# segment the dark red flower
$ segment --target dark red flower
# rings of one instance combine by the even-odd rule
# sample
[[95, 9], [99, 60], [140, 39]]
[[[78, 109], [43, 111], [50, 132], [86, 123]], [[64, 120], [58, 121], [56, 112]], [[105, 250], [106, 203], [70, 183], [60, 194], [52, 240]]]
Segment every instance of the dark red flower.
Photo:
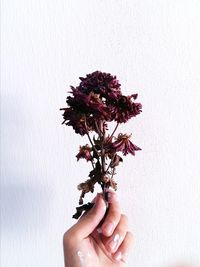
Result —
[[117, 79], [116, 76], [113, 76], [109, 73], [102, 72], [98, 71], [96, 71], [92, 73], [87, 75], [86, 74], [86, 78], [80, 77], [81, 82], [79, 86], [79, 90], [80, 90], [86, 94], [90, 94], [88, 93], [93, 92], [96, 94], [99, 94], [102, 99], [102, 97], [107, 98], [115, 98], [119, 95], [121, 95], [121, 91], [120, 87], [121, 85]]
[[80, 146], [79, 151], [79, 153], [75, 156], [77, 157], [77, 161], [81, 158], [83, 158], [87, 160], [87, 161], [91, 161], [92, 160], [92, 156], [91, 154], [92, 148], [87, 144], [84, 146]]
[[113, 106], [112, 113], [113, 119], [119, 123], [123, 123], [127, 122], [130, 118], [134, 117], [139, 114], [142, 110], [142, 106], [140, 103], [136, 103], [132, 101], [132, 97], [135, 100], [137, 98], [137, 94], [133, 94], [129, 96], [125, 96], [123, 95], [119, 96], [117, 100], [114, 104]]
[[87, 134], [88, 131], [94, 130], [94, 119], [91, 117], [86, 118], [85, 115], [71, 108], [62, 108], [59, 110], [64, 110], [63, 116], [64, 120], [62, 123], [63, 124], [65, 123], [66, 125], [71, 126], [72, 126], [76, 133], [83, 135]]
[[[88, 95], [73, 87], [71, 87], [72, 89], [71, 94], [73, 95], [67, 97], [67, 103], [72, 109], [78, 113], [80, 113], [84, 114], [87, 119], [88, 117], [90, 122], [93, 117], [96, 121], [99, 120], [104, 120], [109, 121], [111, 117], [110, 110], [100, 97], [100, 95], [95, 93], [91, 91]], [[93, 123], [95, 124], [94, 120]]]
[[111, 75], [112, 74], [96, 71], [84, 77], [80, 77], [81, 83], [76, 87], [71, 86], [71, 96], [68, 96], [66, 101], [69, 107], [61, 110], [65, 110], [63, 115], [65, 124], [73, 127], [76, 133], [83, 135], [85, 135], [88, 131], [93, 130], [97, 132], [97, 128], [96, 126], [98, 121], [104, 121], [109, 122], [114, 120], [120, 123], [124, 123], [131, 118], [137, 115], [141, 112], [142, 107], [140, 103], [135, 103], [132, 99], [137, 99], [137, 93], [130, 96], [126, 96], [122, 95], [119, 82], [116, 77]]
[[111, 163], [110, 167], [113, 168], [119, 165], [120, 162], [123, 162], [123, 160], [119, 155], [115, 154], [111, 162]]
[[129, 153], [133, 155], [135, 155], [135, 151], [141, 150], [142, 149], [138, 147], [130, 141], [130, 139], [131, 135], [123, 134], [120, 133], [117, 138], [115, 142], [114, 141], [112, 145], [113, 149], [117, 152], [120, 151], [124, 154], [122, 155], [127, 155]]

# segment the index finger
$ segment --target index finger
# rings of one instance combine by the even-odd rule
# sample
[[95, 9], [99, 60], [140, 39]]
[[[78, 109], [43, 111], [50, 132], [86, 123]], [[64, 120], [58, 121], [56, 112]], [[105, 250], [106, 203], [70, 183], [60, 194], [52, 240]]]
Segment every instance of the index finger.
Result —
[[114, 191], [109, 191], [108, 194], [108, 198], [109, 206], [107, 214], [103, 223], [101, 227], [102, 233], [104, 235], [108, 237], [111, 236], [114, 231], [120, 220], [121, 215], [120, 206], [117, 197], [116, 193], [112, 192]]

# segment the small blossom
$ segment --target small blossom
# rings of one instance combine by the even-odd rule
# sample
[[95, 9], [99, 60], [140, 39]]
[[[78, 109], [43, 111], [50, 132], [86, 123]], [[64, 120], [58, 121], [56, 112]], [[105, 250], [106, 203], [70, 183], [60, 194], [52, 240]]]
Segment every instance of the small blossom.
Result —
[[84, 145], [86, 146], [80, 146], [79, 153], [75, 156], [77, 157], [77, 161], [81, 158], [83, 158], [87, 160], [87, 161], [91, 161], [92, 160], [92, 156], [91, 154], [92, 148], [88, 145]]
[[117, 189], [117, 184], [114, 179], [110, 179], [110, 181], [109, 182], [111, 187], [116, 191]]
[[72, 126], [76, 133], [82, 135], [82, 136], [86, 134], [87, 134], [88, 131], [90, 131], [94, 130], [94, 118], [92, 117], [88, 117], [86, 118], [85, 114], [78, 112], [71, 108], [62, 108], [59, 110], [64, 110], [63, 116], [64, 120], [61, 124], [65, 124], [69, 126]]
[[123, 162], [123, 160], [119, 155], [115, 154], [111, 162], [111, 163], [110, 167], [113, 168], [119, 165], [120, 162]]
[[136, 103], [132, 101], [132, 97], [135, 100], [137, 98], [137, 94], [132, 94], [134, 95], [126, 96], [122, 95], [118, 97], [117, 101], [113, 107], [112, 109], [113, 119], [119, 123], [123, 123], [127, 122], [130, 118], [134, 117], [140, 113], [142, 108], [142, 106], [140, 103]]
[[120, 133], [118, 136], [117, 140], [112, 144], [113, 148], [116, 152], [120, 151], [124, 154], [122, 155], [127, 155], [129, 153], [133, 155], [135, 155], [135, 151], [141, 150], [142, 149], [138, 147], [130, 141], [130, 139], [131, 135], [123, 134]]
[[102, 182], [107, 183], [111, 180], [110, 179], [109, 177], [104, 175], [101, 179]]
[[69, 106], [74, 110], [83, 114], [87, 117], [92, 115], [93, 116], [97, 119], [103, 119], [108, 120], [110, 116], [109, 115], [109, 109], [99, 96], [101, 95], [95, 93], [91, 91], [88, 95], [84, 93], [78, 89], [73, 87], [71, 87], [72, 89], [71, 94], [74, 96], [68, 96], [66, 101]]
[[82, 191], [81, 194], [80, 198], [79, 199], [79, 203], [80, 205], [83, 204], [83, 199], [86, 193], [91, 192], [93, 193], [94, 191], [94, 182], [90, 179], [89, 179], [84, 182], [79, 184], [77, 188]]
[[121, 95], [121, 91], [120, 87], [121, 85], [117, 79], [116, 76], [113, 76], [109, 73], [102, 72], [98, 71], [96, 71], [92, 73], [87, 75], [86, 74], [86, 78], [80, 77], [81, 82], [79, 86], [79, 90], [80, 90], [86, 94], [88, 94], [92, 91], [96, 94], [100, 94], [101, 97], [107, 98], [111, 98], [111, 99], [115, 98], [119, 95]]

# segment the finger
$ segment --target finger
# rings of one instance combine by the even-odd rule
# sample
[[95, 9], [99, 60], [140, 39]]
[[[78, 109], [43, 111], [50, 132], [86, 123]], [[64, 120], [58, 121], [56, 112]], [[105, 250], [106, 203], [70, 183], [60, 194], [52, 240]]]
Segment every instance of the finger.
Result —
[[116, 194], [114, 192], [110, 192], [108, 193], [109, 203], [109, 207], [108, 212], [103, 223], [101, 227], [102, 234], [108, 237], [111, 236], [114, 230], [119, 222], [121, 215], [120, 210], [120, 206], [118, 201], [117, 198]]
[[124, 215], [122, 213], [120, 220], [111, 237], [107, 238], [107, 237], [102, 238], [102, 240], [105, 245], [107, 249], [110, 253], [115, 253], [125, 238], [126, 234], [128, 230], [128, 218]]
[[98, 225], [104, 216], [106, 211], [106, 205], [104, 200], [103, 199], [102, 195], [98, 194], [97, 193], [97, 197], [96, 197], [94, 206], [86, 213], [82, 216], [79, 220], [70, 230], [72, 236], [76, 237], [80, 240], [81, 240], [90, 235]]
[[120, 246], [115, 254], [113, 254], [113, 259], [117, 261], [123, 261], [125, 264], [128, 256], [128, 252], [130, 249], [132, 245], [133, 241], [133, 236], [131, 232], [127, 232], [127, 233], [124, 240]]

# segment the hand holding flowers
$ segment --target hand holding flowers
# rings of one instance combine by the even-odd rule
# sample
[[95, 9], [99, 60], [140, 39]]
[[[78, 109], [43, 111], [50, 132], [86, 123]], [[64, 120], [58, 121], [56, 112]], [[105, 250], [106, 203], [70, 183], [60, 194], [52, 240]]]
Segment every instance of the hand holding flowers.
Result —
[[[63, 116], [64, 119], [63, 124], [73, 127], [74, 131], [82, 136], [86, 135], [88, 137], [89, 143], [80, 147], [77, 156], [76, 154], [77, 160], [84, 158], [87, 162], [91, 162], [92, 169], [89, 174], [89, 179], [78, 185], [78, 189], [81, 190], [81, 195], [79, 201], [80, 207], [77, 207], [77, 211], [73, 218], [79, 218], [83, 211], [91, 208], [93, 204], [90, 203], [82, 205], [85, 194], [89, 192], [93, 192], [95, 184], [99, 184], [101, 186], [105, 201], [107, 198], [107, 191], [109, 187], [113, 188], [115, 191], [117, 188], [117, 184], [114, 180], [115, 170], [119, 163], [123, 161], [122, 157], [117, 153], [120, 152], [125, 156], [129, 154], [135, 155], [135, 151], [141, 150], [139, 147], [132, 143], [130, 139], [131, 135], [120, 133], [115, 138], [115, 133], [120, 123], [125, 123], [130, 119], [140, 114], [142, 107], [140, 103], [134, 102], [137, 98], [137, 94], [133, 94], [129, 96], [122, 95], [121, 86], [116, 77], [111, 75], [112, 74], [96, 71], [84, 77], [80, 77], [81, 83], [76, 87], [71, 86], [71, 90], [70, 92], [72, 96], [68, 96], [66, 102], [69, 105], [65, 108], [60, 109], [64, 111]], [[112, 133], [108, 135], [108, 123], [115, 122], [116, 124]], [[90, 137], [92, 133], [94, 137]]]

